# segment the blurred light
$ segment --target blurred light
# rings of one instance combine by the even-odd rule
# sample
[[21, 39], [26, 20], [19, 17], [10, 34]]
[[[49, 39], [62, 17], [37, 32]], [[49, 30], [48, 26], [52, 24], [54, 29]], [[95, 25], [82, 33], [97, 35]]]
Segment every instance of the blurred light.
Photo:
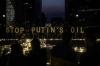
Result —
[[87, 12], [96, 11], [100, 11], [100, 9], [83, 9], [78, 11], [83, 12]]
[[48, 39], [42, 39], [46, 41]]
[[3, 17], [6, 17], [6, 15], [3, 15]]
[[79, 53], [83, 53], [86, 52], [86, 48], [84, 47], [73, 47], [74, 51]]
[[57, 45], [53, 45], [47, 44], [47, 48], [52, 49], [54, 49], [52, 48], [56, 46]]
[[11, 45], [0, 45], [0, 56], [5, 55], [7, 55], [11, 53]]
[[4, 39], [0, 39], [0, 41], [18, 41], [18, 39], [6, 39], [2, 38]]
[[76, 13], [76, 17], [79, 17], [78, 13], [77, 15]]
[[47, 47], [46, 44], [43, 44], [39, 46], [42, 48], [46, 48]]
[[46, 43], [46, 39], [40, 39], [40, 44], [41, 42], [40, 47], [42, 48], [46, 48], [47, 47]]
[[32, 8], [31, 6], [30, 8]]
[[30, 3], [25, 2], [27, 3], [24, 3], [24, 5], [28, 5]]
[[71, 39], [74, 41], [78, 41], [76, 40], [81, 41], [85, 41], [85, 39]]
[[54, 40], [60, 40], [58, 39], [40, 39], [40, 44], [41, 42], [40, 47], [43, 48], [47, 48], [51, 49], [57, 45], [51, 45], [46, 43], [47, 40], [53, 41]]
[[47, 27], [51, 27], [52, 26], [51, 23], [49, 23], [44, 25]]
[[30, 39], [26, 39], [26, 42], [29, 43], [33, 40]]
[[77, 51], [78, 49], [78, 47], [74, 47], [74, 51]]
[[62, 40], [64, 39], [62, 39], [53, 39], [55, 40], [59, 40], [57, 41]]
[[9, 26], [11, 28], [14, 26]]
[[52, 41], [54, 39], [49, 39]]
[[48, 62], [45, 64], [49, 65], [52, 63]]
[[25, 40], [21, 45], [23, 48], [23, 54], [27, 56], [30, 52], [32, 49], [31, 43], [32, 39], [25, 39]]
[[95, 40], [98, 42], [100, 42], [100, 39], [99, 38]]
[[79, 59], [77, 63], [80, 64], [80, 63]]
[[55, 41], [64, 40], [62, 39], [56, 39], [50, 38], [52, 39], [39, 39], [41, 42], [41, 40], [45, 40], [46, 42], [46, 40]]

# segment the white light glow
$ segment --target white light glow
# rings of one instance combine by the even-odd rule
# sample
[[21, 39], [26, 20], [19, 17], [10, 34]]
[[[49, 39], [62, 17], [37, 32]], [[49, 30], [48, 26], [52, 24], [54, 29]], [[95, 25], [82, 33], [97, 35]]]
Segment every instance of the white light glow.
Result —
[[76, 17], [79, 17], [78, 13], [77, 15], [76, 13]]
[[48, 62], [45, 64], [49, 65], [52, 63]]
[[100, 42], [100, 38], [99, 38], [95, 40], [98, 42]]
[[79, 53], [83, 53], [86, 52], [86, 48], [84, 47], [73, 47], [74, 51]]
[[52, 39], [48, 39], [44, 38], [46, 39], [39, 39], [41, 42], [41, 40], [45, 40], [46, 42], [46, 40], [55, 41], [64, 40], [62, 39], [56, 39], [50, 38]]
[[6, 15], [3, 15], [3, 17], [6, 17]]
[[71, 39], [74, 41], [85, 41], [85, 39]]

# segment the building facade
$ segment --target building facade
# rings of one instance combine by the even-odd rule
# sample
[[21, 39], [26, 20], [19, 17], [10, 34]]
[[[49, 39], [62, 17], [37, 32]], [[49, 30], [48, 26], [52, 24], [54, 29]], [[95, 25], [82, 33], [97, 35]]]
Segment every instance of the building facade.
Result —
[[15, 6], [16, 4], [15, 9], [15, 18], [17, 25], [22, 26], [29, 26], [27, 25], [32, 26], [34, 23], [35, 25], [39, 24], [41, 17], [40, 19], [41, 15], [41, 2], [42, 4], [41, 0], [15, 0]]

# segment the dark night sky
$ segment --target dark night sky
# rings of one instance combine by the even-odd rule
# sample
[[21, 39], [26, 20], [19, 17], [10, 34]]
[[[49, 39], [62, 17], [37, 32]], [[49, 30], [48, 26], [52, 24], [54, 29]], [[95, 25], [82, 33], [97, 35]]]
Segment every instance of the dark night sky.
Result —
[[60, 17], [64, 17], [65, 9], [65, 0], [42, 0], [42, 10], [48, 18], [49, 20], [53, 17], [57, 17], [55, 16]]

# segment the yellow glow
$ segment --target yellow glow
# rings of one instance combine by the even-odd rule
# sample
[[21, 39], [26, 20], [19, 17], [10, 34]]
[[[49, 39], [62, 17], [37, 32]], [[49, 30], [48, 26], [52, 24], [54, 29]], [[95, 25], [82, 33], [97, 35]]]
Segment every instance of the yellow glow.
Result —
[[84, 47], [75, 47], [73, 48], [75, 52], [82, 53], [86, 52], [86, 48]]
[[31, 43], [32, 39], [25, 39], [25, 40], [21, 45], [23, 48], [23, 54], [25, 55], [29, 54], [32, 49]]
[[40, 44], [41, 42], [40, 47], [42, 48], [46, 48], [47, 47], [46, 43], [46, 39], [40, 39]]
[[26, 39], [26, 42], [29, 43], [31, 42], [31, 39]]

